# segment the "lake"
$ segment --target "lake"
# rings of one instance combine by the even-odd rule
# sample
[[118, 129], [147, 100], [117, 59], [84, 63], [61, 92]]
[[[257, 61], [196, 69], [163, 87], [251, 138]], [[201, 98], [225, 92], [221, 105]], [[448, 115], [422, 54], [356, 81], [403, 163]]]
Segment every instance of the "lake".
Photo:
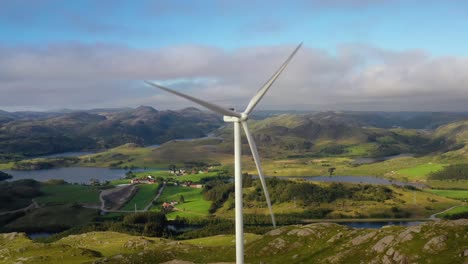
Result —
[[[128, 170], [122, 169], [99, 168], [83, 167], [65, 167], [63, 168], [58, 168], [39, 170], [26, 171], [10, 170], [3, 171], [13, 176], [12, 181], [22, 179], [33, 179], [39, 181], [46, 181], [52, 179], [62, 179], [70, 183], [88, 183], [92, 179], [97, 179], [102, 182], [114, 180], [118, 179], [123, 178]], [[144, 171], [144, 169], [134, 169], [133, 172]], [[153, 171], [157, 169], [151, 169]]]
[[53, 235], [57, 234], [58, 233], [42, 232], [38, 232], [34, 233], [28, 233], [26, 234], [29, 238], [34, 240], [35, 239], [42, 238], [46, 238]]

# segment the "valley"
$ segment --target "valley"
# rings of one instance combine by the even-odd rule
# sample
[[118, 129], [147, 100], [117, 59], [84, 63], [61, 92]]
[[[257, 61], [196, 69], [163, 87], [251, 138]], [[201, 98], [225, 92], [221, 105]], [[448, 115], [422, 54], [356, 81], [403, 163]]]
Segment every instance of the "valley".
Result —
[[[266, 258], [248, 251], [252, 248], [274, 250], [281, 261], [325, 260], [342, 264], [346, 254], [364, 254], [368, 260], [393, 257], [393, 253], [371, 256], [369, 249], [358, 248], [352, 253], [340, 253], [336, 250], [350, 243], [362, 233], [372, 234], [371, 228], [379, 228], [386, 225], [402, 225], [382, 229], [378, 232], [404, 232], [415, 226], [437, 230], [433, 235], [450, 237], [448, 248], [459, 252], [466, 237], [452, 237], [452, 229], [466, 230], [466, 225], [461, 219], [468, 217], [468, 166], [466, 123], [462, 114], [434, 117], [411, 128], [395, 127], [368, 113], [325, 113], [284, 114], [248, 121], [257, 142], [279, 229], [272, 229], [255, 166], [249, 152], [247, 142], [243, 142], [244, 194], [244, 215], [248, 241], [247, 256], [253, 260]], [[199, 138], [194, 138], [192, 133], [167, 137], [149, 131], [144, 140], [136, 139], [108, 144], [106, 148], [90, 152], [55, 155], [48, 151], [47, 156], [35, 157], [36, 151], [11, 154], [0, 165], [0, 170], [13, 177], [1, 182], [0, 229], [5, 234], [0, 243], [13, 250], [17, 240], [40, 250], [42, 242], [52, 248], [63, 248], [63, 241], [71, 241], [70, 255], [63, 256], [72, 261], [75, 250], [84, 250], [77, 263], [87, 260], [100, 261], [111, 258], [116, 263], [122, 259], [194, 260], [191, 245], [199, 245], [198, 252], [211, 252], [220, 246], [233, 256], [234, 250], [230, 237], [234, 230], [232, 128], [228, 126], [209, 127], [199, 123], [210, 122], [213, 117], [193, 109], [187, 112], [201, 118], [186, 129], [202, 128]], [[318, 239], [330, 240], [340, 232], [346, 239], [317, 253], [302, 255], [294, 252], [305, 252], [300, 248], [311, 243], [301, 236], [290, 241], [294, 228], [303, 230], [322, 230]], [[114, 235], [124, 244], [92, 247], [89, 241], [74, 241], [74, 239], [89, 236]], [[431, 237], [415, 235], [418, 239], [410, 247], [422, 252], [420, 248], [430, 244]], [[32, 241], [22, 235], [10, 232], [42, 233], [47, 235]], [[112, 121], [134, 110], [101, 114]], [[402, 124], [405, 116], [402, 112], [399, 120], [396, 114], [386, 116], [389, 123]], [[172, 254], [156, 257], [153, 252], [169, 247]], [[392, 251], [402, 250], [405, 241], [396, 239]], [[141, 239], [142, 247], [121, 249]], [[161, 115], [147, 108], [137, 108], [137, 112]], [[282, 247], [281, 241], [298, 244], [297, 248]], [[404, 251], [398, 253], [411, 260], [414, 255]], [[41, 263], [33, 254], [24, 260]], [[202, 261], [220, 261], [221, 257], [213, 256]], [[420, 260], [432, 257], [429, 253], [420, 253]], [[88, 151], [87, 147], [76, 147], [70, 151]], [[10, 148], [0, 144], [0, 150], [7, 154]], [[49, 260], [57, 258], [51, 250], [47, 255]], [[149, 251], [136, 256], [136, 248]], [[276, 232], [283, 235], [272, 240], [271, 234]], [[464, 257], [451, 256], [457, 264]], [[180, 240], [182, 244], [175, 244], [166, 238]], [[8, 130], [13, 125], [8, 123], [1, 129]], [[153, 131], [163, 124], [151, 124]], [[46, 121], [31, 121], [45, 126]], [[36, 133], [31, 133], [31, 140], [36, 140]], [[69, 150], [57, 147], [56, 152]], [[155, 142], [156, 146], [144, 147]], [[94, 127], [87, 132], [93, 134]]]

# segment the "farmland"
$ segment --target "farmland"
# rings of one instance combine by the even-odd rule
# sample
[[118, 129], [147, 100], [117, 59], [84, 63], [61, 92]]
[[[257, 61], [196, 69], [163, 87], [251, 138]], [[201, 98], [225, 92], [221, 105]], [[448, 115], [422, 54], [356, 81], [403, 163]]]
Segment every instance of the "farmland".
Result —
[[[210, 206], [211, 202], [204, 200], [201, 193], [201, 189], [177, 186], [167, 186], [160, 198], [158, 199], [156, 207], [161, 205], [164, 202], [168, 202], [175, 201], [179, 202], [176, 206], [176, 210], [168, 214], [167, 217], [171, 219], [177, 216], [186, 217], [205, 217], [209, 215], [208, 210]], [[180, 196], [182, 195], [184, 198], [184, 202], [180, 203]]]
[[143, 210], [154, 198], [155, 197], [160, 186], [159, 184], [141, 184], [137, 186], [138, 190], [136, 194], [120, 209], [125, 210], [134, 210], [136, 205], [136, 210]]

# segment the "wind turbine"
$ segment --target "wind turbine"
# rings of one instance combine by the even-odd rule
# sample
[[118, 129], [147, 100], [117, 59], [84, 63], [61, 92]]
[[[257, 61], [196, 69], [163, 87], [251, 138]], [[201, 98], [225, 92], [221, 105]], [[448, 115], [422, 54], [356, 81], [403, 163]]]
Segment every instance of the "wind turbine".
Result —
[[263, 171], [260, 163], [260, 159], [255, 142], [249, 130], [246, 122], [249, 115], [278, 77], [283, 71], [302, 45], [301, 42], [287, 59], [275, 73], [252, 98], [244, 112], [237, 112], [197, 98], [182, 93], [162, 86], [153, 82], [145, 81], [148, 84], [155, 87], [184, 98], [196, 103], [224, 116], [223, 120], [234, 124], [234, 128], [235, 182], [235, 212], [236, 246], [236, 264], [244, 264], [244, 245], [243, 222], [243, 208], [242, 199], [243, 195], [242, 188], [241, 157], [241, 134], [240, 127], [242, 126], [245, 132], [258, 173], [264, 192], [274, 228], [276, 224], [269, 195], [267, 188]]

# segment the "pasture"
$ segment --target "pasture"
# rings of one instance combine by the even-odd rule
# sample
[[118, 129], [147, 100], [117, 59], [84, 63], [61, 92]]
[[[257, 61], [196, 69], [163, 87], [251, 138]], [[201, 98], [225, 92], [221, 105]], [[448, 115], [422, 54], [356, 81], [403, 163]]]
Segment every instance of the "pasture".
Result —
[[123, 210], [134, 210], [135, 208], [135, 203], [136, 205], [136, 210], [142, 210], [153, 200], [157, 193], [159, 186], [159, 184], [141, 184], [137, 186], [138, 190], [131, 200], [130, 200], [120, 209]]
[[407, 168], [396, 171], [397, 173], [407, 177], [411, 180], [425, 180], [430, 173], [435, 172], [442, 170], [445, 165], [443, 164], [429, 162], [429, 163], [422, 164], [409, 168]]
[[433, 194], [450, 198], [455, 199], [464, 200], [468, 200], [468, 190], [454, 190], [436, 189], [429, 189], [427, 191]]
[[183, 196], [185, 201], [184, 203], [180, 203], [175, 206], [175, 211], [168, 214], [167, 216], [170, 220], [177, 216], [186, 217], [204, 217], [209, 215], [208, 210], [211, 204], [211, 201], [204, 200], [201, 191], [203, 190], [194, 188], [177, 186], [167, 186], [160, 198], [157, 200], [157, 204], [160, 205], [165, 202], [169, 202], [174, 201], [179, 202], [181, 194]]
[[43, 195], [36, 198], [35, 199], [38, 203], [43, 204], [57, 204], [80, 203], [92, 203], [99, 204], [99, 193], [100, 191], [98, 187], [94, 186], [75, 185], [69, 184], [51, 185], [53, 184], [42, 184], [40, 189]]

